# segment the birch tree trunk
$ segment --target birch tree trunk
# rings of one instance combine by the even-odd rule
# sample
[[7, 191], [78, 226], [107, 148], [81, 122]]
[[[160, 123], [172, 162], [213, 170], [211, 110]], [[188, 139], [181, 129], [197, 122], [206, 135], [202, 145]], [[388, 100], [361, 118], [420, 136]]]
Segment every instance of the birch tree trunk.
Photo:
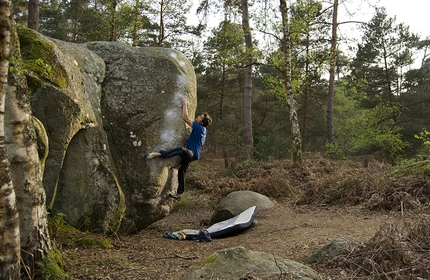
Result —
[[328, 143], [334, 143], [334, 128], [333, 113], [334, 91], [334, 84], [335, 74], [337, 47], [337, 28], [338, 24], [337, 22], [338, 4], [338, 0], [334, 0], [333, 10], [332, 27], [331, 49], [331, 53], [329, 75], [328, 99], [327, 114], [327, 119]]
[[0, 93], [0, 238], [0, 279], [12, 279], [10, 280], [20, 279], [20, 244], [19, 217], [17, 208], [15, 195], [10, 174], [10, 167], [6, 152], [4, 126], [5, 99], [7, 88], [7, 82], [10, 52], [11, 47], [10, 42], [10, 36], [12, 19], [11, 16], [12, 4], [10, 0], [0, 0]]
[[[21, 74], [15, 74], [9, 73], [8, 80], [8, 88], [5, 103], [4, 128], [7, 155], [9, 159], [11, 176], [17, 201], [17, 206], [20, 219], [19, 224], [20, 232], [21, 257], [26, 267], [26, 273], [33, 277], [34, 272], [33, 270], [35, 262], [40, 261], [47, 253], [51, 249], [47, 224], [46, 209], [46, 197], [42, 182], [43, 176], [41, 164], [44, 164], [44, 158], [39, 158], [37, 147], [37, 137], [31, 110], [26, 78]], [[19, 48], [12, 47], [11, 52], [12, 56], [16, 57], [20, 57]], [[10, 65], [18, 69], [22, 66], [17, 63], [11, 62]], [[11, 36], [16, 42], [17, 33], [12, 33]]]
[[244, 98], [244, 113], [244, 133], [245, 155], [246, 159], [252, 158], [253, 152], [253, 142], [252, 119], [252, 65], [253, 61], [252, 50], [253, 47], [251, 31], [249, 21], [248, 0], [241, 0], [242, 8], [242, 27], [244, 31], [245, 42], [246, 46], [246, 51], [247, 59], [246, 57], [245, 79], [243, 98]]
[[292, 88], [291, 69], [291, 61], [290, 38], [289, 26], [288, 13], [288, 8], [285, 0], [280, 0], [280, 8], [282, 17], [283, 39], [284, 63], [284, 73], [285, 77], [284, 80], [286, 92], [286, 99], [289, 111], [290, 117], [292, 136], [292, 152], [293, 160], [296, 165], [300, 165], [303, 163], [302, 150], [302, 145], [300, 131], [300, 127], [296, 110], [296, 104]]

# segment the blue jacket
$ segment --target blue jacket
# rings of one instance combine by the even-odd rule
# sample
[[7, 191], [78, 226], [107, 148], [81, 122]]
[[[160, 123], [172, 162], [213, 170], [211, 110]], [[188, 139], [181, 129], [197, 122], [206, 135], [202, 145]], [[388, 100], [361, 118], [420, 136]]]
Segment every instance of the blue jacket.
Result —
[[200, 153], [205, 141], [206, 137], [206, 128], [201, 124], [193, 121], [192, 126], [192, 131], [189, 138], [187, 143], [186, 148], [189, 149], [193, 151], [196, 158], [196, 159], [200, 158]]

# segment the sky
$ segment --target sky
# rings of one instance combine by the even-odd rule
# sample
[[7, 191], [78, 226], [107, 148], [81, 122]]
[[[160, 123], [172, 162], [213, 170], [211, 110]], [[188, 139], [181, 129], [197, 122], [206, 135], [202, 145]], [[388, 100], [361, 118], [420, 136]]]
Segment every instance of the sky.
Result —
[[[430, 38], [430, 0], [351, 0], [347, 0], [345, 5], [339, 7], [339, 22], [346, 21], [359, 21], [368, 22], [374, 16], [375, 10], [372, 6], [385, 7], [388, 17], [396, 17], [396, 24], [404, 23], [410, 27], [410, 31], [420, 36], [420, 39]], [[354, 37], [360, 41], [360, 33], [357, 29], [358, 25], [349, 24], [340, 26], [338, 36], [346, 35], [348, 38]], [[197, 3], [201, 0], [193, 0], [194, 4], [192, 10], [194, 14], [197, 7]], [[217, 25], [213, 20], [212, 24]], [[353, 35], [357, 33], [357, 37]], [[420, 57], [419, 53], [416, 57]], [[420, 60], [416, 60], [418, 64]], [[192, 15], [190, 19], [194, 18]]]
[[[352, 0], [348, 0], [344, 6], [339, 8], [339, 22], [351, 20], [355, 20], [367, 22], [375, 15], [375, 9], [369, 5], [375, 5], [379, 7], [385, 7], [388, 17], [396, 18], [396, 24], [404, 23], [404, 24], [409, 26], [409, 30], [419, 36], [421, 40], [430, 37], [430, 17], [429, 13], [430, 9], [430, 0]], [[358, 25], [339, 26], [339, 35], [345, 35], [349, 38], [354, 38], [360, 42], [360, 33], [357, 29]], [[423, 54], [421, 50], [414, 55], [415, 62], [410, 68], [419, 68]], [[354, 51], [350, 50], [347, 45], [340, 44], [339, 47], [340, 48], [350, 55], [354, 55]], [[349, 13], [345, 12], [348, 8]], [[353, 14], [350, 16], [347, 14]]]
[[376, 5], [379, 7], [385, 7], [389, 17], [396, 17], [396, 24], [404, 23], [410, 27], [410, 31], [419, 35], [423, 39], [428, 36], [430, 37], [430, 17], [429, 13], [430, 9], [430, 0], [356, 0], [348, 0], [345, 7], [340, 7], [340, 17], [348, 17], [341, 12], [345, 13], [347, 6], [351, 13], [355, 14], [351, 17], [354, 19], [359, 19], [365, 21], [369, 21], [374, 14], [374, 9], [365, 3], [370, 3], [370, 5]]
[[[346, 4], [349, 11], [354, 14], [353, 19], [361, 19], [364, 21], [369, 21], [374, 13], [374, 9], [369, 6], [371, 5], [384, 6], [387, 10], [388, 17], [392, 17], [396, 16], [397, 23], [405, 23], [410, 26], [410, 31], [419, 34], [423, 40], [426, 36], [430, 36], [430, 0], [356, 0], [347, 0]], [[193, 0], [193, 4], [192, 13], [194, 13], [200, 0]], [[346, 9], [344, 6], [343, 12], [345, 13]], [[340, 13], [343, 11], [340, 8]]]
[[380, 0], [380, 6], [385, 6], [387, 10], [387, 14], [391, 17], [397, 16], [396, 17], [398, 23], [403, 22], [410, 26], [410, 31], [418, 34], [423, 39], [428, 36], [430, 36], [430, 17], [429, 13], [430, 9], [430, 0]]

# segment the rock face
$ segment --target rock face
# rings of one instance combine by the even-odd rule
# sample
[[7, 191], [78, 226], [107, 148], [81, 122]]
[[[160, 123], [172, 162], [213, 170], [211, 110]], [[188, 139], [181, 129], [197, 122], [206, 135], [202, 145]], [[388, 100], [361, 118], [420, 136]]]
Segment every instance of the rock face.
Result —
[[351, 252], [353, 248], [357, 247], [362, 242], [352, 237], [341, 237], [335, 239], [328, 243], [308, 257], [305, 261], [306, 264], [311, 264], [317, 262], [323, 262], [331, 260], [337, 257], [342, 255], [346, 255]]
[[170, 167], [178, 165], [178, 158], [145, 160], [144, 153], [151, 151], [157, 151], [185, 145], [188, 132], [185, 124], [180, 117], [181, 111], [181, 105], [178, 99], [179, 95], [187, 96], [192, 116], [197, 104], [196, 93], [197, 88], [194, 70], [184, 55], [174, 50], [161, 48], [131, 48], [121, 43], [98, 42], [87, 45], [106, 62], [107, 77], [102, 85], [102, 107], [104, 128], [108, 133], [112, 152], [122, 183], [127, 200], [127, 213], [123, 225], [124, 230], [128, 232], [134, 229], [141, 229], [162, 218], [169, 213], [173, 205], [173, 201], [168, 198], [168, 192], [176, 191], [177, 183], [177, 170]]
[[133, 48], [125, 44], [114, 42], [95, 42], [84, 45], [78, 45], [48, 38], [28, 29], [19, 29], [19, 36], [24, 64], [27, 69], [28, 84], [31, 94], [31, 105], [33, 114], [42, 124], [48, 138], [48, 147], [38, 147], [43, 151], [47, 152], [43, 181], [50, 210], [55, 214], [64, 213], [68, 222], [82, 229], [103, 232], [117, 232], [121, 225], [124, 232], [138, 231], [169, 214], [174, 202], [166, 197], [169, 192], [176, 189], [176, 170], [171, 167], [177, 165], [176, 159], [167, 160], [155, 159], [148, 162], [143, 156], [147, 151], [184, 145], [188, 131], [186, 125], [180, 118], [180, 104], [177, 98], [180, 93], [188, 97], [190, 116], [194, 114], [196, 99], [196, 80], [193, 68], [182, 54], [171, 49], [155, 48]]
[[201, 267], [200, 267], [189, 274], [182, 277], [181, 280], [214, 279], [257, 279], [279, 277], [279, 279], [316, 280], [321, 278], [310, 268], [302, 264], [292, 261], [275, 257], [272, 255], [261, 252], [247, 250], [243, 247], [242, 246], [231, 248], [221, 250], [208, 257]]

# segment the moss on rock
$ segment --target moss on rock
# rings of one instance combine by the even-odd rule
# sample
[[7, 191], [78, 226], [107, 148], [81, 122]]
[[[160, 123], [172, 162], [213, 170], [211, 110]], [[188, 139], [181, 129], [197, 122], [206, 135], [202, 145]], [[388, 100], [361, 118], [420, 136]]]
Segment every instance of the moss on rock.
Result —
[[[24, 68], [32, 71], [37, 74], [41, 78], [51, 82], [60, 88], [64, 88], [68, 86], [68, 80], [66, 71], [58, 61], [55, 53], [54, 46], [43, 40], [41, 40], [38, 33], [30, 29], [20, 27], [18, 30], [19, 39]], [[43, 84], [39, 82], [34, 78], [29, 85], [31, 91], [33, 87]]]
[[59, 279], [68, 279], [70, 278], [65, 268], [66, 268], [65, 262], [59, 250], [54, 248], [48, 252], [48, 255], [39, 262], [37, 262], [37, 267], [36, 274], [38, 279], [54, 280]]
[[211, 263], [215, 262], [215, 261], [217, 258], [218, 257], [214, 254], [211, 255], [203, 261], [202, 265], [200, 266], [204, 266]]

